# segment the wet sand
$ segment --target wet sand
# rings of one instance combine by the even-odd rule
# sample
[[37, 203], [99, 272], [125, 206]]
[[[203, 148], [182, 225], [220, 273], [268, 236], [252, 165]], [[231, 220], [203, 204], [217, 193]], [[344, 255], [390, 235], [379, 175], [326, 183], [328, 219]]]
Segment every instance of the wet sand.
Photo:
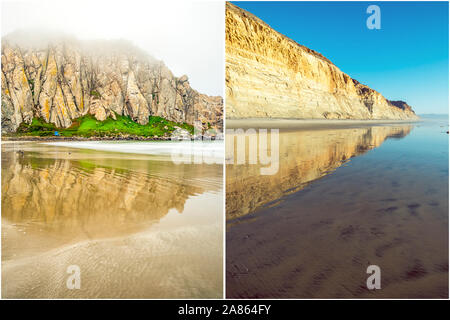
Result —
[[[266, 204], [275, 205], [285, 195], [293, 193], [303, 189], [309, 184], [331, 173], [354, 157], [362, 155], [379, 146], [387, 139], [403, 137], [410, 133], [412, 126], [408, 125], [396, 126], [366, 126], [351, 128], [344, 127], [338, 130], [332, 129], [310, 130], [282, 130], [279, 136], [279, 145], [278, 170], [274, 175], [263, 175], [260, 170], [269, 165], [249, 164], [227, 164], [227, 174], [226, 178], [227, 190], [226, 205], [227, 219], [235, 218], [254, 211]], [[234, 158], [229, 152], [227, 144], [227, 159]], [[247, 144], [247, 154], [249, 154], [249, 145]]]
[[256, 118], [248, 118], [244, 119], [226, 119], [226, 127], [231, 129], [240, 128], [256, 128], [254, 129], [263, 128], [277, 128], [284, 131], [297, 130], [317, 130], [350, 128], [366, 126], [399, 125], [407, 125], [423, 121], [423, 119], [413, 120], [366, 120], [346, 119], [338, 120], [316, 119], [278, 119]]
[[[249, 166], [227, 165], [227, 297], [234, 298], [448, 298], [448, 134], [448, 123], [444, 126], [419, 123], [415, 125], [387, 125], [354, 129], [280, 131], [280, 170], [275, 176], [259, 176]], [[381, 290], [371, 291], [366, 288], [366, 267], [377, 264], [381, 269]]]
[[[214, 164], [173, 164], [165, 155], [133, 154], [88, 150], [31, 143], [2, 144], [2, 298], [220, 298], [222, 294], [222, 220], [222, 166]], [[65, 284], [69, 275], [66, 271], [69, 265], [78, 265], [81, 270], [81, 290], [69, 290]]]
[[[224, 154], [223, 141], [219, 140], [217, 141], [167, 141], [163, 142], [159, 141], [145, 142], [119, 141], [83, 141], [61, 142], [48, 142], [42, 143], [45, 145], [72, 148], [93, 150], [109, 152], [116, 152], [132, 154], [143, 154], [155, 156], [162, 156], [161, 160], [166, 161], [174, 155], [182, 154], [193, 157], [198, 156], [202, 157], [202, 160], [208, 163], [222, 163]], [[158, 158], [152, 157], [156, 160]]]

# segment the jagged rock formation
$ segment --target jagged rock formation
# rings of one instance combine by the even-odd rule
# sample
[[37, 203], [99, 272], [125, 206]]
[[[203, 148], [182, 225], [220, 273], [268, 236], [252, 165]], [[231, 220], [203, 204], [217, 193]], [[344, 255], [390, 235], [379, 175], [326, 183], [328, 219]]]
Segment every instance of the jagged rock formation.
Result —
[[227, 2], [226, 7], [226, 84], [227, 118], [281, 118], [334, 119], [418, 119], [413, 110], [405, 102], [389, 101], [376, 91], [360, 83], [344, 73], [329, 60], [320, 54], [299, 44], [279, 33], [255, 16]]
[[[401, 126], [377, 126], [369, 127], [307, 131], [309, 130], [280, 132], [279, 141], [279, 169], [275, 175], [260, 175], [260, 168], [268, 165], [243, 164], [245, 165], [228, 164], [226, 168], [226, 207], [227, 219], [236, 218], [253, 212], [259, 208], [271, 202], [275, 202], [286, 195], [303, 189], [312, 182], [333, 172], [353, 157], [360, 155], [379, 146], [388, 138], [399, 138], [408, 135], [412, 129], [412, 125], [403, 125]], [[259, 149], [253, 153], [259, 154]], [[227, 153], [227, 158], [232, 158]]]
[[223, 102], [222, 97], [212, 97], [199, 93], [190, 87], [187, 75], [176, 78], [163, 62], [155, 59], [124, 41], [82, 42], [72, 38], [58, 36], [46, 41], [35, 43], [17, 40], [24, 36], [20, 34], [13, 34], [2, 39], [2, 56], [1, 60], [2, 78], [2, 132], [13, 132], [23, 121], [30, 123], [33, 117], [40, 117], [59, 127], [69, 127], [74, 119], [89, 113], [94, 115], [99, 120], [103, 120], [110, 116], [114, 118], [116, 114], [128, 116], [140, 124], [146, 124], [150, 115], [160, 116], [172, 121], [183, 122], [193, 125], [196, 120], [201, 121], [204, 127], [222, 128]]

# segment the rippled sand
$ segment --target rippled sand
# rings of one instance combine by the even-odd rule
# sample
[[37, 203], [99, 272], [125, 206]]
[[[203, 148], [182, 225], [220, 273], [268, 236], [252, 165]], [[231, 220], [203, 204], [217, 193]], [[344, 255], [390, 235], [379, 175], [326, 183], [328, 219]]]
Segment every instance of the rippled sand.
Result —
[[[421, 123], [414, 125], [361, 126], [354, 128], [288, 130], [280, 132], [280, 170], [275, 176], [258, 176], [256, 167], [227, 165], [227, 296], [233, 298], [394, 298], [448, 298], [448, 144], [447, 125]], [[381, 269], [381, 290], [371, 291], [366, 288], [366, 267], [377, 264]]]
[[[222, 297], [222, 202], [222, 166], [214, 164], [175, 164], [161, 156], [130, 154], [78, 149], [32, 143], [2, 144], [2, 297], [7, 298], [217, 298]], [[81, 272], [81, 290], [69, 290], [66, 285], [68, 265], [79, 265]]]

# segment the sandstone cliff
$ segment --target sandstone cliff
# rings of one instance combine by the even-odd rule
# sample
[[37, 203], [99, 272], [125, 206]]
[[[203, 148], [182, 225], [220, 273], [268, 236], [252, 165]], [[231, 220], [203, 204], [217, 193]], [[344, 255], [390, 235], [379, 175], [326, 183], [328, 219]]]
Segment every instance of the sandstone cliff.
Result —
[[226, 7], [226, 93], [228, 118], [257, 118], [268, 117], [273, 118], [378, 119], [418, 119], [413, 110], [404, 102], [387, 100], [380, 93], [360, 83], [341, 71], [330, 61], [320, 54], [299, 44], [279, 33], [253, 15], [227, 2]]
[[13, 132], [23, 121], [30, 123], [33, 117], [42, 117], [47, 122], [53, 123], [59, 127], [69, 127], [74, 119], [89, 113], [94, 115], [99, 120], [103, 120], [110, 116], [114, 118], [116, 114], [128, 116], [140, 124], [146, 124], [149, 120], [149, 116], [160, 116], [170, 121], [183, 122], [193, 125], [195, 120], [201, 121], [204, 127], [222, 128], [223, 102], [222, 97], [212, 97], [199, 93], [190, 87], [187, 75], [175, 77], [163, 62], [155, 59], [124, 41], [81, 41], [64, 36], [55, 37], [50, 40], [42, 42], [17, 40], [24, 36], [20, 34], [12, 34], [2, 40], [1, 76], [2, 86], [2, 132]]

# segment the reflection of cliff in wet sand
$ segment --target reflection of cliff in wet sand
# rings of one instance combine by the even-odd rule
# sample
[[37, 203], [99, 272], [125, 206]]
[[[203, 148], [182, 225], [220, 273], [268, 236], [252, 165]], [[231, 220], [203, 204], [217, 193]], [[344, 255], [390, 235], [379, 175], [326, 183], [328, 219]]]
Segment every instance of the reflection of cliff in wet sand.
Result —
[[[236, 298], [448, 298], [448, 135], [437, 125], [423, 123], [417, 125], [367, 126], [348, 128], [288, 130], [280, 132], [280, 160], [278, 173], [272, 176], [263, 176], [252, 166], [227, 165], [227, 209], [233, 219], [227, 223], [226, 297]], [[370, 264], [381, 267], [381, 290], [370, 290], [365, 286], [369, 275], [365, 272]]]
[[280, 132], [279, 141], [279, 171], [274, 175], [260, 175], [260, 165], [227, 165], [226, 188], [227, 192], [226, 203], [227, 218], [235, 218], [252, 212], [264, 205], [277, 200], [285, 195], [302, 189], [308, 184], [330, 173], [353, 157], [379, 146], [387, 139], [391, 137], [402, 137], [408, 134], [412, 128], [409, 124], [401, 126], [386, 126], [345, 128], [338, 130], [328, 130], [324, 129], [312, 131], [305, 130]]
[[82, 235], [91, 239], [142, 230], [150, 222], [156, 222], [174, 208], [181, 213], [188, 197], [204, 191], [199, 187], [183, 185], [170, 180], [136, 173], [130, 170], [120, 170], [94, 166], [81, 162], [65, 159], [47, 160], [48, 164], [37, 170], [33, 168], [39, 160], [22, 156], [20, 152], [6, 152], [1, 155], [7, 163], [3, 169], [2, 190], [3, 218], [12, 223], [18, 224], [30, 222], [39, 224], [48, 232], [55, 233], [65, 238]]
[[[222, 249], [220, 197], [222, 168], [218, 165], [177, 165], [169, 161], [152, 161], [148, 155], [120, 154], [26, 143], [2, 145], [2, 295], [7, 298], [84, 297], [135, 297], [139, 298], [190, 297], [220, 297], [222, 290]], [[68, 265], [79, 265], [82, 273], [82, 290], [68, 290], [66, 286]]]

